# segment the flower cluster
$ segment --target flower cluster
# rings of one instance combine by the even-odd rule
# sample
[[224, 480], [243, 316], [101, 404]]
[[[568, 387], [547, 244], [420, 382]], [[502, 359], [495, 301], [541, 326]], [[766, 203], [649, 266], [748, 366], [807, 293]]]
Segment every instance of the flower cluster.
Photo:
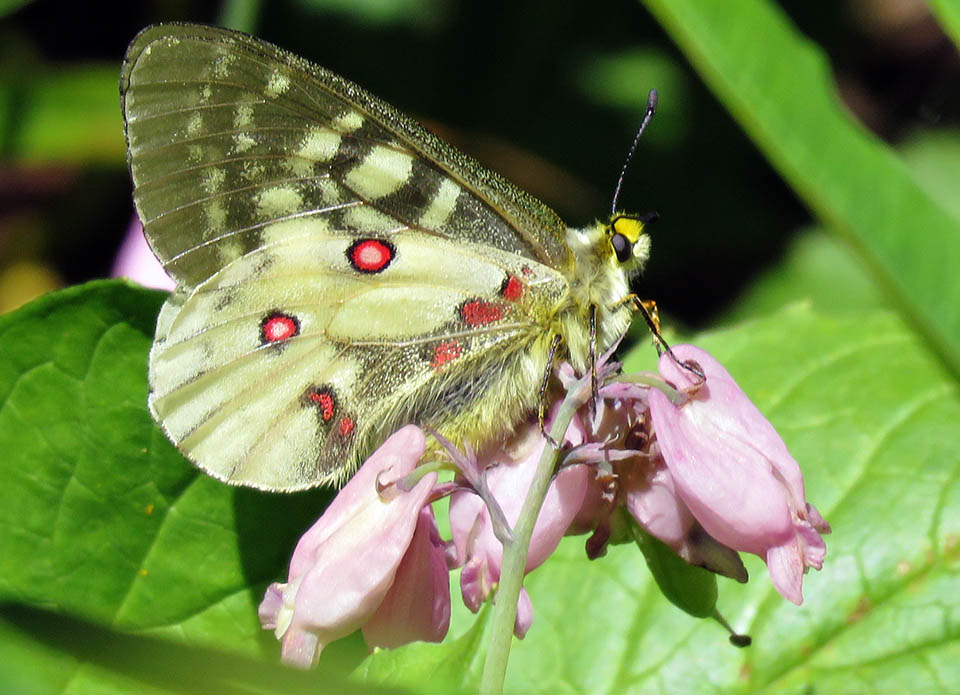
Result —
[[[620, 365], [598, 362], [599, 392], [575, 416], [561, 444], [562, 460], [535, 523], [525, 567], [527, 574], [545, 561], [566, 534], [591, 533], [586, 545], [590, 557], [602, 556], [606, 544], [617, 540], [625, 517], [661, 541], [688, 562], [745, 582], [746, 573], [736, 551], [751, 552], [766, 560], [774, 586], [785, 597], [799, 605], [804, 571], [822, 566], [828, 525], [806, 500], [800, 469], [777, 433], [716, 360], [699, 348], [681, 345], [661, 357], [658, 374], [614, 379]], [[260, 608], [261, 623], [283, 641], [283, 660], [304, 667], [312, 665], [325, 645], [360, 628], [369, 646], [391, 647], [415, 640], [441, 641], [447, 632], [450, 612], [449, 569], [459, 568], [462, 600], [474, 612], [494, 593], [500, 577], [504, 541], [518, 517], [547, 441], [536, 422], [525, 425], [510, 441], [478, 453], [457, 451], [442, 439], [459, 471], [453, 483], [438, 483], [436, 472], [415, 470], [426, 448], [425, 434], [412, 425], [397, 431], [371, 456], [302, 539], [293, 554], [287, 583], [270, 585]], [[452, 539], [444, 543], [438, 532], [430, 503], [448, 495]], [[514, 633], [522, 638], [533, 622], [533, 604], [524, 589], [518, 601]], [[567, 389], [584, 388], [566, 364], [559, 369], [560, 381]]]

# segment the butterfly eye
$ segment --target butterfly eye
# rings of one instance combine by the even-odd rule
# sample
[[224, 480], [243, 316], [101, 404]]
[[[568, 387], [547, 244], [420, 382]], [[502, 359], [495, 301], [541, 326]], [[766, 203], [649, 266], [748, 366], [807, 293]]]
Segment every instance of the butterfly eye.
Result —
[[625, 235], [618, 233], [614, 233], [611, 237], [611, 243], [615, 251], [618, 261], [624, 263], [631, 259], [632, 255], [632, 245]]

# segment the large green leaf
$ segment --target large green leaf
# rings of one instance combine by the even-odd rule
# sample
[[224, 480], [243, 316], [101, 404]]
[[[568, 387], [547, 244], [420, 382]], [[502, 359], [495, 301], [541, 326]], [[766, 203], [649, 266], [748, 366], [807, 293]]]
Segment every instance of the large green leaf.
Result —
[[[797, 608], [776, 594], [760, 561], [747, 562], [752, 578], [747, 586], [721, 579], [718, 607], [737, 631], [753, 635], [753, 647], [737, 651], [717, 623], [683, 614], [660, 594], [636, 545], [616, 546], [604, 559], [587, 561], [580, 538], [568, 538], [553, 557], [526, 580], [537, 615], [533, 627], [511, 656], [507, 687], [513, 692], [804, 692], [815, 686], [824, 692], [935, 691], [960, 679], [960, 622], [951, 608], [960, 590], [956, 545], [960, 532], [960, 400], [955, 383], [902, 322], [883, 311], [852, 317], [830, 317], [800, 307], [696, 341], [719, 357], [783, 434], [806, 474], [808, 496], [833, 524], [824, 571], [806, 577], [804, 606]], [[0, 451], [0, 595], [119, 630], [276, 663], [279, 646], [257, 624], [256, 607], [266, 583], [282, 576], [296, 538], [322, 510], [324, 495], [266, 495], [225, 486], [195, 473], [160, 434], [145, 411], [145, 365], [153, 318], [162, 296], [112, 281], [54, 294], [0, 320]], [[175, 690], [153, 670], [142, 674], [80, 648], [89, 635], [73, 628], [77, 645], [42, 630], [23, 637], [23, 621], [0, 626], [0, 683], [19, 683], [31, 672], [47, 692], [128, 692], [133, 688]], [[375, 653], [353, 677], [360, 687], [389, 684], [435, 692], [473, 687], [478, 669], [473, 654], [483, 627], [456, 600], [453, 628], [447, 642]], [[355, 637], [329, 647], [316, 675], [318, 685], [363, 659], [363, 643]], [[649, 347], [627, 362], [632, 370], [652, 363]], [[151, 642], [133, 642], [131, 654], [142, 659]], [[158, 660], [172, 653], [157, 646]]]
[[167, 441], [146, 412], [146, 361], [156, 314], [164, 295], [112, 281], [74, 288], [46, 297], [0, 320], [0, 451], [0, 598], [29, 602], [122, 629], [168, 636], [185, 644], [232, 650], [251, 657], [275, 651], [274, 640], [261, 630], [255, 612], [266, 584], [282, 575], [295, 539], [323, 509], [329, 493], [277, 496], [224, 486], [197, 473]]
[[960, 375], [960, 222], [917, 182], [897, 155], [864, 128], [841, 105], [824, 53], [804, 37], [775, 4], [758, 0], [736, 0], [720, 3], [710, 0], [644, 0], [715, 93], [810, 208], [851, 243], [902, 311], [954, 373]]

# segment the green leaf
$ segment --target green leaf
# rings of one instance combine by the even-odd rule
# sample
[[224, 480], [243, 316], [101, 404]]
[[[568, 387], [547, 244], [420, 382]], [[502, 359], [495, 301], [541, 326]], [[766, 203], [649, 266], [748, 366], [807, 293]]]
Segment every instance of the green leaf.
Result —
[[858, 123], [841, 104], [823, 52], [798, 32], [780, 8], [762, 0], [737, 0], [720, 4], [712, 0], [645, 0], [647, 5], [711, 88], [806, 204], [837, 232], [846, 237], [895, 303], [956, 375], [960, 369], [960, 223], [919, 184], [896, 154]]
[[319, 13], [340, 15], [349, 20], [371, 26], [395, 26], [429, 31], [435, 29], [445, 21], [447, 14], [447, 7], [438, 0], [298, 0], [298, 4], [309, 10]]
[[828, 314], [850, 314], [863, 311], [885, 308], [887, 303], [847, 245], [836, 237], [827, 235], [821, 230], [809, 230], [798, 235], [791, 243], [783, 262], [760, 275], [747, 289], [732, 308], [718, 323], [732, 324], [748, 318], [765, 316], [791, 303], [808, 302], [816, 311]]
[[281, 577], [296, 539], [322, 511], [330, 492], [280, 496], [227, 487], [197, 473], [169, 443], [146, 412], [146, 365], [156, 314], [165, 295], [110, 280], [72, 288], [41, 299], [0, 319], [0, 447], [5, 453], [0, 469], [0, 597], [41, 605], [116, 628], [164, 636], [182, 643], [231, 650], [249, 656], [276, 655], [275, 640], [261, 629], [255, 612], [267, 583]]
[[901, 153], [914, 176], [931, 196], [944, 208], [960, 220], [960, 199], [956, 194], [955, 182], [960, 175], [960, 130], [953, 128], [914, 132], [900, 147]]
[[489, 629], [491, 606], [486, 604], [477, 616], [470, 614], [461, 605], [453, 621], [452, 633], [459, 633], [458, 624], [469, 625], [458, 638], [447, 639], [442, 647], [424, 643], [417, 643], [393, 650], [377, 650], [351, 676], [362, 683], [406, 686], [418, 692], [442, 693], [457, 692], [475, 692], [479, 684], [490, 633]]
[[941, 23], [945, 31], [951, 38], [955, 46], [960, 47], [960, 4], [955, 0], [930, 0], [929, 5], [938, 19]]
[[[803, 607], [793, 606], [773, 590], [765, 567], [753, 556], [744, 557], [752, 579], [746, 586], [721, 579], [718, 608], [738, 632], [751, 634], [754, 646], [740, 651], [730, 645], [720, 625], [688, 617], [667, 602], [646, 570], [641, 554], [627, 545], [611, 547], [608, 557], [591, 563], [583, 559], [582, 539], [567, 539], [553, 557], [526, 580], [537, 613], [532, 629], [511, 655], [508, 692], [528, 692], [535, 683], [537, 692], [766, 693], [938, 693], [960, 681], [960, 623], [953, 610], [960, 587], [958, 543], [960, 528], [960, 401], [956, 384], [900, 321], [884, 311], [849, 317], [823, 316], [799, 305], [784, 313], [694, 340], [717, 357], [777, 427], [804, 471], [808, 498], [833, 526], [824, 570], [805, 576]], [[647, 349], [627, 360], [630, 369], [651, 362]]]
[[661, 591], [668, 600], [682, 610], [694, 617], [703, 618], [711, 617], [714, 613], [718, 594], [716, 575], [702, 568], [689, 565], [667, 546], [635, 524], [631, 524], [635, 540], [645, 559], [647, 566]]
[[[95, 683], [95, 692], [179, 693], [197, 695], [215, 692], [292, 694], [316, 692], [315, 678], [301, 671], [230, 655], [214, 650], [176, 645], [158, 639], [119, 633], [76, 619], [22, 606], [0, 605], [0, 634], [12, 627], [20, 631], [19, 639], [0, 639], [0, 651], [4, 666], [0, 671], [0, 691], [7, 693], [72, 691], [85, 682]], [[328, 676], [327, 686], [339, 692], [356, 692], [345, 680]], [[37, 658], [45, 659], [48, 668], [37, 669]], [[67, 666], [65, 656], [73, 657]]]
[[[753, 636], [753, 647], [737, 651], [717, 623], [690, 617], [665, 600], [635, 546], [617, 545], [596, 562], [585, 559], [582, 537], [565, 539], [555, 555], [525, 579], [536, 612], [532, 629], [513, 648], [508, 674], [509, 692], [767, 692], [943, 692], [943, 684], [960, 682], [960, 624], [951, 608], [960, 590], [958, 543], [960, 536], [960, 401], [956, 384], [901, 321], [885, 311], [833, 317], [800, 307], [695, 341], [720, 359], [781, 432], [805, 472], [808, 498], [834, 526], [824, 570], [805, 576], [805, 604], [798, 609], [774, 592], [762, 562], [747, 556], [750, 584], [721, 580], [717, 607], [737, 631]], [[196, 649], [215, 649], [242, 658], [278, 661], [279, 646], [257, 623], [256, 608], [266, 583], [282, 577], [297, 536], [321, 513], [325, 495], [266, 495], [225, 486], [195, 473], [152, 424], [145, 408], [145, 366], [154, 315], [163, 295], [112, 281], [66, 290], [0, 319], [0, 512], [0, 596], [90, 621], [93, 634], [67, 621], [66, 639], [5, 614], [0, 627], [0, 683], [22, 683], [29, 673], [48, 692], [167, 690], [164, 682], [82, 651], [100, 627]], [[484, 628], [455, 597], [453, 627], [444, 645], [418, 644], [371, 656], [353, 676], [358, 687], [389, 685], [436, 692], [470, 686], [482, 650]], [[356, 636], [330, 645], [313, 675], [320, 688], [358, 663], [366, 649]], [[133, 640], [132, 658], [168, 658], [161, 643]], [[630, 369], [651, 365], [651, 349], [628, 358]]]

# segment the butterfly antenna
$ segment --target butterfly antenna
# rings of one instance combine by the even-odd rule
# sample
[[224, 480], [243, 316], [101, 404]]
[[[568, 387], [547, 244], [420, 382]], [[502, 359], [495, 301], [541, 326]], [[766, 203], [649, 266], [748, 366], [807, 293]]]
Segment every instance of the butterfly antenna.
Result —
[[648, 124], [652, 119], [656, 111], [658, 100], [658, 93], [656, 89], [652, 89], [649, 93], [646, 110], [640, 126], [634, 138], [619, 176], [615, 189], [611, 207], [611, 215], [615, 214], [617, 210], [617, 203], [621, 188], [628, 168], [635, 154], [640, 138]]

